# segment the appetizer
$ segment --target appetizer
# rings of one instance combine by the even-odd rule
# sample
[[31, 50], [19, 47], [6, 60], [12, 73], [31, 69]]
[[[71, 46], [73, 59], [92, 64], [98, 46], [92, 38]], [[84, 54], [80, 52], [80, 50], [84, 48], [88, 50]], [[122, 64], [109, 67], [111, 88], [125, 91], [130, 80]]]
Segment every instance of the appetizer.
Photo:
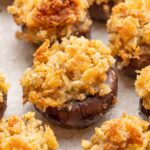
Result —
[[9, 86], [9, 85], [10, 84], [6, 83], [4, 75], [1, 73], [0, 74], [0, 118], [1, 118], [6, 108], [7, 104], [6, 100], [7, 102], [7, 94]]
[[149, 123], [137, 117], [133, 116], [128, 116], [124, 114], [123, 116], [119, 118], [104, 122], [99, 128], [95, 128], [95, 133], [92, 137], [90, 141], [83, 140], [82, 142], [82, 146], [84, 150], [149, 150], [150, 148], [150, 131], [148, 131]]
[[109, 34], [109, 45], [113, 52], [113, 55], [116, 56], [117, 60], [117, 67], [122, 70], [127, 74], [132, 77], [136, 77], [136, 70], [140, 70], [148, 65], [150, 65], [150, 14], [150, 2], [149, 0], [127, 0], [123, 3], [121, 3], [114, 7], [110, 20], [109, 20], [107, 25]]
[[136, 91], [140, 98], [141, 110], [144, 114], [149, 115], [150, 115], [150, 65], [144, 68], [140, 71], [140, 75], [137, 76], [137, 81], [136, 79], [135, 85]]
[[30, 102], [45, 116], [51, 120], [55, 122], [64, 126], [81, 128], [86, 127], [91, 124], [99, 120], [104, 113], [116, 102], [117, 86], [117, 75], [112, 67], [115, 63], [115, 59], [111, 55], [111, 50], [104, 46], [102, 42], [98, 40], [89, 40], [83, 37], [79, 38], [72, 36], [68, 39], [63, 37], [62, 42], [57, 41], [51, 45], [49, 40], [46, 40], [40, 48], [34, 53], [34, 57], [33, 64], [32, 68], [27, 69], [21, 79], [21, 84], [23, 91], [24, 103]]
[[44, 42], [45, 39], [50, 39], [51, 43], [52, 42], [56, 40], [61, 40], [62, 37], [69, 37], [72, 35], [80, 36], [81, 35], [88, 37], [90, 32], [91, 23], [92, 23], [90, 19], [87, 11], [89, 6], [87, 0], [33, 0], [28, 0], [24, 1], [20, 0], [14, 0], [13, 5], [8, 7], [8, 12], [12, 14], [16, 23], [21, 26], [22, 30], [17, 32], [16, 35], [19, 39], [21, 39], [34, 43], [38, 44]]
[[0, 119], [0, 140], [0, 150], [56, 150], [58, 146], [58, 144], [55, 137], [53, 132], [50, 127], [46, 125], [42, 125], [42, 122], [39, 120], [35, 119], [35, 114], [32, 112], [30, 112], [21, 117], [16, 116], [12, 116], [7, 119], [9, 120], [2, 119], [1, 121]]
[[90, 17], [91, 15], [92, 19], [103, 22], [106, 22], [109, 18], [112, 11], [112, 8], [119, 3], [125, 0], [88, 0], [90, 5], [89, 11], [90, 13]]

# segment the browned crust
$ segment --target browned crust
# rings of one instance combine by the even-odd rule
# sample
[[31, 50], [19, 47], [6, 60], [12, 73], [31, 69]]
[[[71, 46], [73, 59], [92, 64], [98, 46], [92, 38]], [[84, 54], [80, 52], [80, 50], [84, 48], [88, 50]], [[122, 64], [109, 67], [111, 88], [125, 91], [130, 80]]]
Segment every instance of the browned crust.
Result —
[[149, 65], [150, 65], [150, 46], [144, 46], [146, 45], [142, 46], [141, 45], [142, 52], [139, 57], [141, 58], [139, 59], [132, 59], [130, 60], [130, 64], [126, 67], [123, 68], [124, 73], [133, 78], [135, 78], [137, 74], [136, 71], [136, 70], [140, 70], [145, 67]]
[[107, 111], [109, 109], [114, 105], [116, 96], [117, 94], [118, 80], [116, 72], [112, 69], [110, 69], [108, 73], [107, 84], [110, 85], [112, 91], [111, 92], [111, 93], [104, 97], [101, 97], [97, 95], [95, 96], [90, 96], [85, 99], [87, 100], [81, 101], [72, 101], [68, 102], [62, 106], [60, 107], [55, 108], [49, 107], [47, 108], [46, 112], [42, 113], [43, 115], [51, 121], [58, 124], [66, 127], [83, 128], [84, 128], [98, 121]]
[[[76, 32], [72, 34], [72, 36], [76, 36], [79, 37], [83, 36], [88, 39], [91, 39], [91, 25], [88, 31], [76, 31]], [[27, 28], [25, 25], [22, 25], [21, 28], [23, 32], [26, 32]], [[43, 43], [36, 43], [36, 45], [40, 45]], [[61, 42], [62, 38], [59, 39], [57, 40]], [[89, 18], [90, 18], [90, 17], [89, 16]]]
[[4, 98], [4, 99], [3, 103], [0, 103], [0, 117], [1, 119], [7, 106], [7, 95], [5, 93]]
[[47, 3], [43, 2], [40, 6], [39, 8], [37, 5], [37, 10], [36, 14], [34, 18], [35, 21], [39, 27], [41, 26], [48, 29], [56, 25], [54, 24], [60, 24], [64, 26], [70, 24], [68, 23], [72, 23], [72, 20], [68, 19], [68, 15], [72, 14], [76, 14], [78, 10], [78, 3], [75, 1], [69, 0], [71, 1], [61, 1], [57, 2], [56, 0], [50, 0], [52, 1], [47, 1]]

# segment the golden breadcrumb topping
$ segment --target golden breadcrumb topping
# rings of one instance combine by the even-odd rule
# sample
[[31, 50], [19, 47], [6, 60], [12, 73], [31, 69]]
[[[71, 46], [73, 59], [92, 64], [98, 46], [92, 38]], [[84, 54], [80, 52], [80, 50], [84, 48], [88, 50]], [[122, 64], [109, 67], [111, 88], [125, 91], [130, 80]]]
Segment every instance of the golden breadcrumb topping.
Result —
[[79, 35], [83, 33], [87, 33], [90, 30], [91, 22], [87, 14], [87, 10], [89, 6], [87, 0], [14, 0], [14, 1], [13, 5], [8, 7], [8, 12], [12, 14], [17, 24], [22, 26], [22, 32], [17, 32], [17, 37], [31, 42], [36, 43], [42, 42], [46, 39], [50, 39], [52, 41], [51, 42], [55, 40], [60, 39], [63, 37], [68, 37], [71, 35]]
[[107, 71], [111, 68], [115, 61], [111, 54], [110, 49], [106, 48], [101, 41], [97, 40], [89, 40], [83, 37], [79, 38], [72, 36], [69, 38], [71, 39], [63, 38], [61, 43], [56, 42], [51, 46], [49, 40], [46, 40], [44, 44], [35, 52], [34, 56], [33, 67], [26, 70], [21, 80], [21, 84], [23, 88], [24, 96], [24, 102], [29, 101], [35, 105], [40, 109], [44, 111], [48, 106], [55, 107], [62, 105], [68, 101], [73, 100], [78, 100], [83, 101], [88, 95], [92, 95], [99, 94], [100, 96], [104, 96], [111, 92], [111, 90], [109, 86], [105, 84], [107, 77]]
[[56, 150], [58, 146], [58, 144], [54, 135], [53, 131], [46, 125], [42, 125], [42, 122], [39, 120], [35, 119], [35, 113], [31, 112], [30, 112], [21, 117], [13, 116], [9, 118], [6, 120], [4, 119], [0, 120], [0, 150]]
[[148, 0], [127, 0], [123, 3], [121, 3], [114, 7], [112, 15], [107, 25], [110, 39], [109, 42], [110, 47], [113, 51], [113, 55], [118, 56], [120, 59], [120, 63], [117, 68], [123, 68], [123, 67], [128, 65], [129, 64], [131, 59], [140, 59], [140, 54], [142, 50], [141, 47], [144, 46], [150, 46], [150, 14], [150, 1]]
[[3, 103], [4, 99], [4, 97], [7, 93], [8, 91], [9, 85], [10, 84], [6, 83], [4, 75], [1, 73], [0, 74], [0, 103]]
[[135, 83], [136, 91], [137, 93], [141, 98], [143, 102], [143, 107], [144, 105], [145, 109], [149, 109], [150, 111], [150, 65], [146, 67], [140, 71], [140, 75], [137, 76], [137, 79]]
[[104, 122], [100, 128], [96, 128], [95, 130], [95, 134], [92, 137], [90, 141], [87, 141], [83, 140], [82, 142], [82, 146], [84, 150], [149, 150], [150, 148], [150, 131], [148, 131], [149, 123], [134, 116], [128, 116], [124, 114], [122, 117], [108, 121]]

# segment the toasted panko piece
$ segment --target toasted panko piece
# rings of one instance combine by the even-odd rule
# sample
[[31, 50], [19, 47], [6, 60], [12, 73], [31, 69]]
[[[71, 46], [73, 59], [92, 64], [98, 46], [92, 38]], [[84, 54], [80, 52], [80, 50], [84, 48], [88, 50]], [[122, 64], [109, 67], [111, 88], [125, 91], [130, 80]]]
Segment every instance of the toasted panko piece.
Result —
[[82, 148], [85, 150], [149, 150], [150, 148], [150, 131], [148, 131], [149, 123], [137, 117], [133, 116], [128, 116], [125, 114], [123, 114], [123, 116], [119, 118], [104, 122], [101, 126], [101, 127], [95, 129], [95, 133], [92, 137], [90, 141], [87, 141], [83, 140], [82, 143]]
[[20, 117], [16, 116], [12, 116], [8, 118], [8, 120], [3, 119], [1, 120], [0, 121], [0, 150], [56, 150], [58, 146], [58, 144], [55, 137], [53, 132], [48, 125], [42, 125], [42, 122], [39, 120], [35, 119], [35, 113], [31, 112], [30, 112]]

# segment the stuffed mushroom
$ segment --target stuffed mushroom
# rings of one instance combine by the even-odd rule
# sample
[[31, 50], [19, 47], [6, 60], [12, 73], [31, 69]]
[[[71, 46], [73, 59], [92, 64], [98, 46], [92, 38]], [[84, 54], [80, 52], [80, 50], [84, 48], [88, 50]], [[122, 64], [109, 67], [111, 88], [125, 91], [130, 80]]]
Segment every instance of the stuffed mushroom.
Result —
[[45, 39], [50, 39], [51, 43], [52, 42], [56, 40], [61, 40], [62, 37], [69, 37], [72, 35], [80, 36], [82, 35], [88, 37], [90, 33], [91, 20], [90, 19], [87, 11], [89, 6], [87, 0], [43, 0], [28, 0], [24, 1], [20, 0], [14, 0], [14, 1], [13, 5], [8, 7], [8, 12], [12, 14], [14, 17], [15, 22], [22, 27], [22, 31], [17, 31], [16, 36], [20, 39], [21, 39], [34, 43], [38, 44], [44, 42]]
[[144, 114], [149, 116], [150, 114], [150, 65], [146, 67], [141, 70], [139, 75], [137, 77], [137, 81], [136, 79], [135, 85], [136, 91], [140, 98], [140, 100], [141, 110]]
[[56, 150], [58, 146], [58, 144], [55, 137], [53, 132], [49, 126], [47, 125], [42, 125], [42, 121], [35, 119], [35, 115], [33, 112], [29, 112], [21, 117], [16, 116], [12, 116], [7, 119], [2, 119], [0, 122], [0, 145], [0, 149], [3, 150]]
[[125, 113], [123, 116], [119, 118], [113, 119], [109, 121], [104, 122], [99, 128], [95, 128], [95, 133], [92, 137], [90, 141], [83, 140], [82, 143], [82, 148], [85, 150], [149, 150], [150, 148], [150, 131], [148, 130], [149, 126], [149, 123], [135, 116], [127, 116]]
[[109, 45], [113, 52], [113, 55], [116, 56], [117, 60], [117, 65], [118, 69], [122, 70], [127, 74], [132, 77], [136, 77], [136, 70], [140, 70], [145, 67], [149, 65], [150, 65], [150, 14], [149, 16], [150, 10], [150, 1], [148, 0], [127, 0], [123, 3], [121, 3], [114, 7], [113, 12], [110, 19], [107, 24], [109, 36]]
[[35, 52], [34, 57], [33, 64], [32, 68], [27, 69], [21, 79], [21, 84], [23, 89], [24, 103], [31, 102], [41, 113], [52, 121], [58, 124], [69, 127], [74, 127], [81, 128], [86, 127], [91, 124], [99, 120], [104, 113], [111, 107], [115, 104], [116, 100], [117, 88], [117, 75], [113, 68], [112, 68], [115, 62], [114, 58], [111, 55], [110, 49], [106, 48], [101, 41], [97, 40], [89, 40], [83, 37], [79, 38], [72, 36], [68, 39], [66, 38], [62, 39], [62, 42], [55, 42], [54, 44], [50, 44], [50, 40], [46, 40], [44, 44]]
[[1, 118], [6, 108], [7, 104], [7, 94], [9, 86], [8, 82], [7, 84], [4, 76], [1, 72], [0, 75], [0, 116]]

